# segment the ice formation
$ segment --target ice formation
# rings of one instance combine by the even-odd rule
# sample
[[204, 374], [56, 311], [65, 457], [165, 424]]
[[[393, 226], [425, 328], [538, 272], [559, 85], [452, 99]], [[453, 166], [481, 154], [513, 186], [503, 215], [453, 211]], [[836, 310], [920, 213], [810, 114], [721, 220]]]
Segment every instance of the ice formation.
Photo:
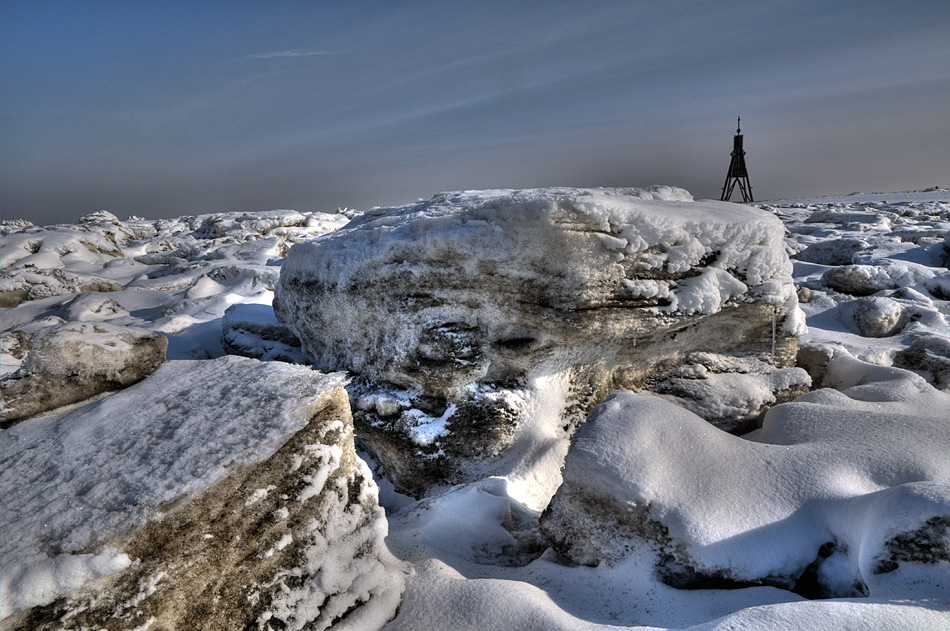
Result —
[[[755, 209], [722, 202], [695, 202], [684, 190], [657, 186], [651, 189], [549, 189], [447, 193], [418, 204], [369, 212], [325, 237], [293, 246], [282, 269], [274, 304], [276, 315], [297, 333], [306, 354], [322, 369], [347, 369], [358, 374], [362, 383], [391, 385], [409, 406], [390, 396], [388, 411], [375, 404], [357, 405], [371, 427], [361, 435], [402, 487], [417, 492], [433, 482], [464, 479], [453, 475], [474, 457], [497, 457], [520, 440], [525, 412], [539, 395], [532, 387], [540, 379], [564, 382], [562, 409], [547, 420], [568, 432], [608, 390], [622, 386], [648, 388], [676, 370], [684, 353], [700, 349], [714, 356], [704, 372], [743, 373], [743, 384], [760, 391], [753, 398], [733, 397], [728, 406], [700, 400], [696, 406], [709, 409], [710, 420], [731, 428], [752, 420], [778, 397], [807, 387], [808, 376], [793, 366], [796, 339], [804, 330], [783, 241], [784, 229], [779, 219]], [[433, 425], [431, 419], [440, 419], [446, 430], [436, 434], [418, 430]], [[422, 445], [416, 464], [405, 462], [414, 442]], [[704, 397], [703, 389], [680, 387], [678, 395]], [[361, 398], [380, 402], [380, 393], [372, 387]], [[772, 388], [774, 369], [787, 369], [773, 380], [782, 387]]]

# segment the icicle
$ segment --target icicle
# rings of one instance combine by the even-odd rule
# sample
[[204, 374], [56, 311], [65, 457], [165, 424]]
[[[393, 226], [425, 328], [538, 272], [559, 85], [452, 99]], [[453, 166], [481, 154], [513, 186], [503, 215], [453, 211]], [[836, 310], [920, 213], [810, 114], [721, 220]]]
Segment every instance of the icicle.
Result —
[[778, 309], [773, 307], [772, 320], [771, 327], [772, 331], [771, 350], [771, 363], [774, 368], [776, 364], [775, 356], [776, 340], [777, 313]]
[[776, 343], [777, 308], [773, 307], [772, 312], [772, 332], [771, 355], [771, 365], [769, 371], [769, 387], [774, 397], [776, 386], [774, 374], [776, 363], [775, 351]]

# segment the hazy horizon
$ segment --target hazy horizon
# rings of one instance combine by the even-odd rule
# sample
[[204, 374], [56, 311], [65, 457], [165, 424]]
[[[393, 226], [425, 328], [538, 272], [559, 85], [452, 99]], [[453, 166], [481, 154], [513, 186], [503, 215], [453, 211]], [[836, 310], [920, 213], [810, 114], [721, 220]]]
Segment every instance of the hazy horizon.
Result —
[[755, 200], [950, 186], [950, 5], [943, 1], [913, 0], [906, 2], [665, 2], [383, 3], [237, 3], [8, 2], [0, 29], [0, 215], [44, 224], [73, 221], [95, 210], [154, 218], [213, 212], [291, 208], [303, 211], [398, 205], [450, 189], [678, 185], [699, 198], [718, 198], [728, 167], [736, 116], [740, 115]]

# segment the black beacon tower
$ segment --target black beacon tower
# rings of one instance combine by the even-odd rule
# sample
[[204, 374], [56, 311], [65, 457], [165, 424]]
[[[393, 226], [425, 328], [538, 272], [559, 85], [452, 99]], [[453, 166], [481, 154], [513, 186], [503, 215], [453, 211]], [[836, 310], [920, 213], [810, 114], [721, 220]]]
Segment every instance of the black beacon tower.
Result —
[[742, 195], [742, 203], [753, 202], [752, 189], [744, 158], [746, 152], [743, 149], [743, 138], [740, 127], [741, 117], [737, 121], [737, 131], [734, 137], [734, 146], [731, 156], [731, 160], [728, 173], [722, 190], [721, 201], [728, 201], [737, 183]]

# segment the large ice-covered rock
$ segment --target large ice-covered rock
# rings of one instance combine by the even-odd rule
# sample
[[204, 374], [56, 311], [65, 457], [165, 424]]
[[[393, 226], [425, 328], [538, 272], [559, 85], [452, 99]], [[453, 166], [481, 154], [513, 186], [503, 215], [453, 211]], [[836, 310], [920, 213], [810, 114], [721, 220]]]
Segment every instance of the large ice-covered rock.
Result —
[[[374, 418], [362, 435], [382, 459], [414, 443], [429, 450], [428, 466], [443, 465], [455, 455], [496, 455], [515, 440], [536, 378], [559, 376], [569, 384], [561, 399], [562, 414], [551, 422], [569, 428], [591, 405], [615, 387], [647, 388], [675, 368], [682, 353], [699, 350], [714, 354], [747, 356], [751, 372], [767, 383], [773, 369], [791, 365], [802, 327], [780, 220], [758, 209], [724, 202], [696, 202], [682, 189], [655, 187], [651, 189], [549, 189], [447, 193], [417, 204], [368, 212], [332, 234], [293, 246], [282, 269], [274, 303], [277, 318], [295, 330], [305, 352], [320, 369], [349, 369], [371, 384], [390, 384], [400, 395], [359, 397], [361, 415]], [[742, 413], [755, 416], [764, 401], [756, 401]], [[801, 385], [808, 381], [803, 372], [785, 380]], [[405, 445], [383, 445], [395, 435], [403, 435]], [[373, 432], [383, 426], [389, 439]]]
[[30, 348], [17, 371], [0, 380], [0, 428], [25, 418], [105, 392], [124, 388], [143, 379], [165, 361], [168, 340], [165, 336], [135, 327], [124, 327], [102, 322], [73, 322], [40, 330], [30, 342]]
[[58, 416], [47, 416], [0, 432], [0, 483], [6, 495], [0, 517], [0, 613], [5, 629], [155, 628], [160, 629], [325, 629], [344, 617], [358, 628], [378, 628], [395, 611], [403, 579], [378, 560], [387, 526], [370, 472], [355, 454], [349, 405], [342, 374], [322, 374], [302, 366], [230, 356], [214, 360], [168, 362], [146, 380], [119, 393]]
[[542, 530], [558, 549], [580, 564], [617, 563], [636, 542], [650, 541], [655, 547], [659, 572], [673, 585], [688, 587], [769, 584], [796, 589], [810, 596], [871, 596], [920, 597], [946, 590], [950, 567], [950, 520], [945, 513], [950, 496], [950, 464], [945, 456], [950, 446], [947, 396], [908, 371], [869, 365], [847, 357], [833, 358], [830, 369], [841, 390], [821, 389], [769, 410], [761, 430], [748, 439], [721, 432], [690, 412], [651, 395], [617, 391], [592, 412], [590, 422], [580, 429], [565, 463], [564, 482], [541, 519]]

